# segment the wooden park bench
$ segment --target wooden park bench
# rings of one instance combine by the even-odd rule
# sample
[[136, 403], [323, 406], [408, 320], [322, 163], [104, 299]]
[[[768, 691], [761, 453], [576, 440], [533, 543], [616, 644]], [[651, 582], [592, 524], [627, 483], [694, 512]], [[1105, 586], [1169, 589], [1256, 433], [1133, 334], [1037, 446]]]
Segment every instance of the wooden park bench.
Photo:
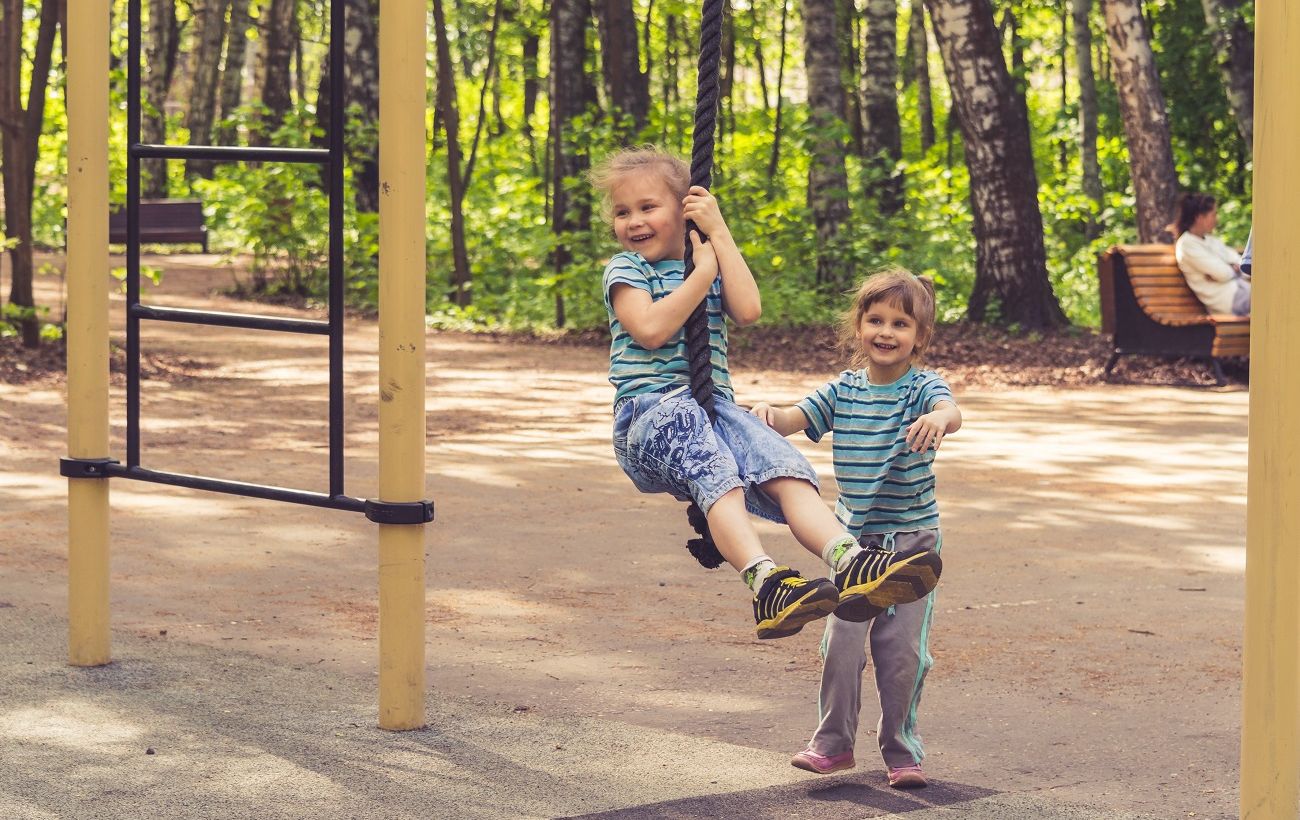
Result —
[[1218, 385], [1226, 382], [1220, 359], [1224, 357], [1245, 357], [1249, 355], [1249, 316], [1211, 315], [1191, 289], [1176, 264], [1174, 246], [1162, 244], [1115, 245], [1099, 256], [1100, 294], [1103, 332], [1114, 335], [1113, 351], [1105, 367], [1105, 376], [1109, 376], [1119, 357], [1124, 354], [1204, 357], [1209, 359]]
[[[199, 243], [204, 253], [208, 253], [208, 236], [201, 202], [196, 200], [161, 199], [157, 200], [141, 200], [139, 209], [140, 229], [140, 239], [141, 243], [172, 244]], [[125, 243], [127, 239], [126, 210], [124, 206], [119, 206], [109, 214], [109, 243]]]

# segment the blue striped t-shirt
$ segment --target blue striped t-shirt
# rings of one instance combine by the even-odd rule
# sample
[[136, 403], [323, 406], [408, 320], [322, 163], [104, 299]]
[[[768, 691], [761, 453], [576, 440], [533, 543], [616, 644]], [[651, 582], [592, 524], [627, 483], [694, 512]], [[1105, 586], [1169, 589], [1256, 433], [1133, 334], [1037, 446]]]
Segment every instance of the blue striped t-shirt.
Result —
[[797, 404], [809, 421], [805, 433], [816, 443], [826, 432], [833, 432], [833, 463], [840, 494], [835, 508], [838, 520], [853, 534], [917, 531], [939, 527], [939, 519], [932, 466], [935, 450], [914, 454], [905, 439], [908, 426], [942, 400], [953, 401], [949, 387], [937, 373], [912, 368], [893, 384], [871, 385], [867, 370], [847, 371]]
[[[651, 264], [639, 253], [623, 252], [614, 256], [606, 266], [603, 277], [604, 299], [608, 314], [611, 340], [609, 381], [616, 387], [615, 402], [625, 397], [653, 391], [672, 385], [689, 384], [689, 365], [684, 326], [660, 348], [648, 350], [639, 345], [619, 322], [613, 310], [611, 294], [614, 284], [626, 284], [648, 292], [656, 302], [677, 289], [685, 280], [683, 260], [666, 259]], [[715, 390], [730, 401], [733, 395], [727, 360], [727, 334], [721, 298], [721, 278], [719, 274], [708, 292], [705, 299]]]

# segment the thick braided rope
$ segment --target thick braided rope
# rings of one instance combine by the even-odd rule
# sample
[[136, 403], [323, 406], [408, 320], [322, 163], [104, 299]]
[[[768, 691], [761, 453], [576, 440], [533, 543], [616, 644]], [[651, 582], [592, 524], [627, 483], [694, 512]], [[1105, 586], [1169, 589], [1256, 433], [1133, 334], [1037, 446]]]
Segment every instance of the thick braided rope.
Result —
[[[723, 13], [723, 0], [705, 0], [702, 7], [696, 105], [691, 166], [691, 184], [711, 188], [715, 130], [718, 107]], [[705, 300], [701, 300], [684, 325], [690, 369], [691, 394], [712, 422], [716, 418], [713, 390], [714, 386], [709, 334]], [[711, 569], [724, 562], [709, 532], [705, 515], [693, 502], [688, 510], [688, 520], [700, 537], [688, 541], [687, 548], [702, 565]], [[688, 220], [684, 253], [685, 275], [689, 277], [694, 271], [691, 232], [698, 230], [693, 221]]]
[[[711, 188], [715, 130], [718, 106], [720, 63], [724, 1], [720, 0], [705, 0], [702, 9], [696, 104], [691, 165], [691, 185]], [[712, 421], [715, 417], [713, 402], [713, 377], [705, 301], [700, 302], [690, 316], [685, 326], [690, 370], [691, 394]], [[698, 230], [693, 221], [688, 220], [684, 255], [685, 275], [689, 277], [694, 271], [691, 232]]]

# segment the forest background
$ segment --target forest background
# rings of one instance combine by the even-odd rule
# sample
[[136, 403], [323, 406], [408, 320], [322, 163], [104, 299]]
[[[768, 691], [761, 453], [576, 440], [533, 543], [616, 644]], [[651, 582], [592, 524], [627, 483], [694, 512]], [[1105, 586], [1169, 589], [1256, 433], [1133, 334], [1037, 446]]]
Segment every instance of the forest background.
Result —
[[[941, 321], [974, 320], [1025, 331], [1100, 324], [1095, 255], [1113, 243], [1155, 240], [1182, 189], [1208, 191], [1220, 198], [1220, 234], [1240, 246], [1250, 221], [1254, 8], [1250, 0], [727, 0], [714, 190], [763, 291], [765, 324], [802, 325], [831, 323], [857, 278], [882, 266], [899, 265], [934, 278]], [[694, 105], [700, 5], [676, 0], [431, 0], [427, 76], [429, 314], [435, 326], [590, 330], [605, 325], [600, 280], [604, 260], [617, 249], [583, 171], [618, 146], [651, 142], [688, 156]], [[329, 117], [328, 3], [315, 0], [143, 0], [143, 143], [323, 146]], [[0, 0], [0, 166], [11, 288], [0, 314], [0, 335], [19, 336], [28, 347], [61, 335], [62, 315], [33, 305], [33, 277], [58, 274], [59, 265], [35, 266], [33, 249], [63, 249], [66, 219], [65, 0]], [[199, 198], [216, 248], [248, 270], [240, 288], [251, 297], [320, 301], [325, 294], [326, 195], [314, 166], [145, 161], [144, 197]], [[347, 288], [352, 306], [370, 310], [377, 302], [378, 0], [347, 0]], [[111, 201], [125, 198], [127, 0], [112, 0]]]

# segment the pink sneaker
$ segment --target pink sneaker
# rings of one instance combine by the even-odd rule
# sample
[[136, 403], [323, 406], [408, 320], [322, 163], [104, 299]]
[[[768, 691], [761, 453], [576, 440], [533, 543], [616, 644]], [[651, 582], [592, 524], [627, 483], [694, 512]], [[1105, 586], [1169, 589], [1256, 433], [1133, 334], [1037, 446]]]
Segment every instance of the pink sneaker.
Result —
[[852, 750], [829, 756], [819, 754], [809, 748], [798, 753], [792, 757], [791, 763], [794, 767], [820, 774], [825, 774], [855, 768], [855, 763]]
[[888, 771], [888, 780], [890, 787], [900, 789], [914, 789], [928, 787], [928, 781], [920, 765], [914, 764], [909, 766], [897, 767], [890, 767]]

